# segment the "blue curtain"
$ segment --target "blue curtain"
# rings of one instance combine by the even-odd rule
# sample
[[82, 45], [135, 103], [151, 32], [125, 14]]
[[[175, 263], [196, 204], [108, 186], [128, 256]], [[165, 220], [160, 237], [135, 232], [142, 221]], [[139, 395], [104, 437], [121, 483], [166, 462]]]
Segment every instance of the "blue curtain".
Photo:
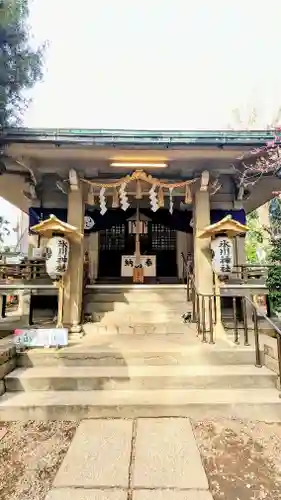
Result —
[[[165, 225], [176, 230], [188, 233], [193, 233], [190, 224], [192, 217], [192, 211], [187, 211], [175, 210], [171, 215], [167, 209], [162, 208], [154, 213], [149, 209], [142, 209], [139, 211], [151, 219], [153, 223]], [[126, 211], [119, 209], [110, 209], [102, 216], [98, 210], [90, 210], [86, 209], [85, 214], [93, 218], [95, 222], [94, 227], [89, 231], [85, 231], [86, 233], [99, 231], [117, 224], [124, 224], [128, 218], [132, 216], [135, 212], [135, 209], [130, 208]], [[41, 221], [47, 219], [52, 213], [61, 220], [65, 222], [67, 221], [67, 209], [42, 209], [37, 207], [29, 208], [29, 228]], [[227, 215], [232, 215], [233, 218], [244, 225], [246, 222], [246, 215], [244, 210], [211, 210], [211, 223], [217, 222]]]

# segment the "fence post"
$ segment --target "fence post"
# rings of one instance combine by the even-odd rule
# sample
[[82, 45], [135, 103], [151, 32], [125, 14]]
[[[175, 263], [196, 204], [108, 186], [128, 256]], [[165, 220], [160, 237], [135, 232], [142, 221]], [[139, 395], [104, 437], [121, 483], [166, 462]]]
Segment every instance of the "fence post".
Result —
[[214, 338], [214, 334], [213, 317], [213, 296], [209, 296], [209, 312], [210, 330], [210, 344], [214, 344], [215, 343]]
[[261, 360], [260, 348], [259, 341], [258, 321], [258, 317], [256, 307], [254, 307], [253, 316], [254, 329], [255, 347], [256, 363], [256, 367], [262, 367]]
[[196, 322], [196, 292], [194, 287], [192, 283], [191, 285], [192, 287], [191, 291], [192, 295], [192, 322]]
[[207, 342], [206, 333], [206, 318], [205, 301], [205, 297], [206, 296], [202, 295], [201, 303], [202, 309], [202, 342], [206, 343]]
[[[278, 333], [277, 336], [277, 351], [278, 363], [278, 367], [279, 375], [278, 373], [279, 383], [279, 390], [281, 390], [281, 337]], [[281, 393], [280, 391], [279, 396], [281, 399]]]
[[233, 297], [233, 311], [234, 329], [234, 343], [238, 345], [239, 344], [239, 340], [238, 325], [237, 310], [236, 297]]
[[188, 272], [186, 277], [187, 291], [187, 300], [189, 303], [190, 299], [190, 281], [189, 274]]
[[243, 321], [244, 329], [244, 345], [246, 346], [250, 346], [249, 342], [248, 333], [248, 321], [247, 314], [246, 299], [244, 296], [242, 299]]
[[196, 294], [196, 313], [197, 331], [198, 335], [200, 334], [201, 324], [200, 307], [200, 300], [199, 296], [197, 292], [195, 292]]

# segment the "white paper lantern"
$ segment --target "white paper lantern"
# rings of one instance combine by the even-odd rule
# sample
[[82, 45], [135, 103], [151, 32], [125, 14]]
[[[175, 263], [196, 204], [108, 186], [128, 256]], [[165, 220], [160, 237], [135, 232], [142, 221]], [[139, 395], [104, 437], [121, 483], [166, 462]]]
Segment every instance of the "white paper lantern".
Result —
[[69, 251], [70, 247], [69, 242], [66, 238], [57, 236], [52, 238], [47, 242], [46, 249], [46, 270], [51, 279], [55, 279], [62, 276], [66, 273], [68, 267], [69, 255]]
[[233, 246], [233, 240], [225, 236], [221, 236], [216, 238], [211, 242], [211, 246], [213, 253], [212, 263], [213, 269], [217, 274], [227, 274], [232, 272], [234, 263]]

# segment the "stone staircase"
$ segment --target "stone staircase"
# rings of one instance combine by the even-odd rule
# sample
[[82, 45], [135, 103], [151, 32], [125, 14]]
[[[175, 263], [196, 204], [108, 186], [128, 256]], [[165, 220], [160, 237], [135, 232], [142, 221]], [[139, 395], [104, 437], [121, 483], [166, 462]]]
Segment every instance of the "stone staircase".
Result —
[[89, 290], [85, 298], [85, 310], [86, 314], [91, 316], [93, 322], [84, 325], [86, 334], [113, 334], [117, 333], [136, 334], [148, 334], [185, 333], [188, 328], [184, 325], [181, 317], [183, 313], [191, 310], [191, 305], [186, 303], [186, 289], [185, 285], [123, 285], [118, 286], [106, 285], [101, 285]]
[[0, 399], [0, 420], [47, 420], [58, 419], [73, 420], [85, 418], [187, 416], [199, 419], [213, 417], [231, 417], [281, 421], [281, 402], [276, 385], [276, 374], [267, 368], [255, 368], [254, 363], [254, 351], [252, 347], [235, 346], [227, 340], [217, 340], [215, 345], [203, 344], [196, 334], [195, 325], [182, 323], [181, 314], [186, 311], [185, 292], [182, 287], [150, 288], [127, 287], [123, 289], [102, 288], [94, 289], [87, 301], [88, 311], [100, 314], [96, 322], [85, 325], [86, 334], [81, 340], [72, 339], [68, 347], [57, 350], [47, 349], [36, 349], [18, 353], [17, 368], [5, 377], [6, 392]]

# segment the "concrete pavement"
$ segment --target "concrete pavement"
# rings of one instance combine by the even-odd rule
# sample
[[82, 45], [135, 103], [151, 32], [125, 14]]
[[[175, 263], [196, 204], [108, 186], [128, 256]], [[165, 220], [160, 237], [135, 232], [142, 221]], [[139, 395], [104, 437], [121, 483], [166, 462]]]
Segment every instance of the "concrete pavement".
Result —
[[46, 500], [110, 500], [212, 500], [207, 479], [195, 440], [189, 418], [145, 418], [143, 419], [99, 419], [82, 421], [54, 481], [52, 489], [47, 495]]

